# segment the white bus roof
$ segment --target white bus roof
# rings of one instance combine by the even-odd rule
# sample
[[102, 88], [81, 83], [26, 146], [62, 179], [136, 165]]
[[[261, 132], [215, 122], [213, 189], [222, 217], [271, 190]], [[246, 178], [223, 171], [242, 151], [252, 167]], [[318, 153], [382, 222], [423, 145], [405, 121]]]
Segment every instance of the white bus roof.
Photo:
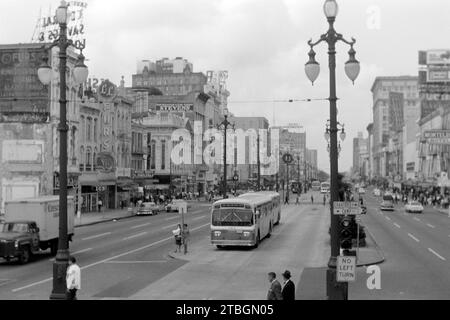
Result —
[[257, 195], [246, 198], [248, 197], [243, 197], [224, 199], [214, 202], [213, 206], [223, 204], [246, 204], [254, 206], [254, 205], [258, 205], [271, 201], [271, 198], [267, 196], [262, 195], [256, 196]]

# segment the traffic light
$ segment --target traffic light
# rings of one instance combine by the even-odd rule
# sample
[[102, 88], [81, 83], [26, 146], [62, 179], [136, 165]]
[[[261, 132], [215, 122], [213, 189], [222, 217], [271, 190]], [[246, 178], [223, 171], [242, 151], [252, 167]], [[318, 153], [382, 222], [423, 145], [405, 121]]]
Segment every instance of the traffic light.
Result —
[[352, 229], [352, 217], [350, 216], [343, 216], [340, 223], [341, 227], [340, 234], [340, 243], [341, 249], [346, 250], [348, 250], [352, 248], [352, 234], [353, 236]]

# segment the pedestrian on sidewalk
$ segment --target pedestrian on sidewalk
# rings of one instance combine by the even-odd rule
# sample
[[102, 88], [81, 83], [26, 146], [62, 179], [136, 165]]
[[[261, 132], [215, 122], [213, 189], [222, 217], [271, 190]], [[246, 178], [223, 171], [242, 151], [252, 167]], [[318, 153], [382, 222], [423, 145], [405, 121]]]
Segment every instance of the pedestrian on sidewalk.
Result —
[[99, 199], [98, 202], [98, 212], [101, 212], [101, 210], [103, 203], [101, 199]]
[[288, 193], [285, 197], [285, 200], [284, 204], [287, 205], [285, 204], [289, 205], [289, 197]]
[[314, 202], [314, 198], [312, 194], [311, 196], [311, 202], [313, 205]]
[[81, 273], [80, 268], [76, 263], [76, 259], [74, 256], [70, 256], [69, 259], [69, 265], [66, 271], [66, 282], [67, 292], [66, 297], [67, 295], [67, 300], [77, 300], [77, 291], [80, 290], [81, 278]]
[[324, 194], [323, 199], [323, 204], [325, 207], [326, 203], [326, 194]]
[[282, 300], [281, 284], [279, 282], [276, 278], [276, 274], [273, 272], [269, 272], [268, 275], [268, 279], [270, 283], [270, 288], [269, 288], [267, 296], [267, 300]]
[[299, 199], [300, 201], [300, 196], [301, 195], [297, 194], [296, 199], [296, 205], [299, 205], [300, 204]]
[[174, 252], [177, 253], [177, 252], [181, 252], [182, 238], [182, 229], [180, 224], [178, 224], [176, 229], [171, 232], [173, 233], [175, 240], [176, 248]]
[[190, 232], [187, 224], [185, 224], [183, 225], [182, 236], [184, 249], [184, 253], [185, 255], [188, 251], [188, 244], [190, 236]]
[[291, 274], [289, 270], [287, 270], [282, 274], [284, 281], [282, 289], [282, 296], [283, 300], [290, 301], [294, 301], [295, 299], [295, 284], [290, 280], [291, 278]]

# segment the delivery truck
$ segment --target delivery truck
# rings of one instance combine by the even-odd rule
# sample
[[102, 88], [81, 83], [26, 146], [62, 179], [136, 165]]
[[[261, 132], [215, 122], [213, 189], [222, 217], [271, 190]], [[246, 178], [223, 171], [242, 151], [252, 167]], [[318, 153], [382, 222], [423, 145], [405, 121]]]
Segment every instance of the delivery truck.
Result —
[[[27, 263], [33, 255], [43, 250], [50, 249], [52, 255], [56, 255], [58, 247], [59, 229], [59, 196], [43, 196], [36, 198], [22, 199], [6, 201], [4, 221], [0, 225], [0, 256], [8, 261], [12, 259], [17, 258], [23, 264]], [[68, 236], [70, 242], [74, 233], [74, 220], [75, 210], [73, 197], [69, 196], [67, 201], [68, 227]]]

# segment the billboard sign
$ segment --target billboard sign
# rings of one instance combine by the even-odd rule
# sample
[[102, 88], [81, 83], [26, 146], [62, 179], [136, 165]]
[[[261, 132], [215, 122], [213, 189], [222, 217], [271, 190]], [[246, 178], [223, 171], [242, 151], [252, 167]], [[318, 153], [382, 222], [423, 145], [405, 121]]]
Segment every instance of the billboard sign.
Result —
[[429, 65], [440, 65], [449, 64], [450, 66], [450, 50], [446, 49], [442, 49], [444, 50], [428, 50], [426, 53], [426, 64]]
[[13, 114], [23, 114], [27, 113], [40, 114], [49, 112], [49, 87], [44, 86], [40, 81], [37, 75], [38, 68], [42, 61], [43, 54], [49, 54], [44, 49], [34, 45], [19, 45], [15, 46], [0, 46], [0, 119]]
[[450, 130], [428, 130], [430, 131], [425, 131], [423, 135], [425, 139], [426, 139], [428, 144], [445, 145], [446, 145], [450, 144]]
[[435, 67], [430, 67], [427, 72], [427, 83], [438, 82], [449, 82], [450, 80], [450, 66], [448, 67], [443, 67], [445, 66], [437, 68]]
[[[80, 0], [76, 1], [68, 1], [68, 12], [69, 16], [67, 26], [68, 37], [75, 42], [81, 43], [85, 46], [86, 42], [85, 33], [84, 16], [84, 12], [87, 7], [87, 2]], [[37, 43], [47, 43], [55, 41], [59, 36], [59, 26], [57, 22], [55, 13], [56, 9], [52, 10], [50, 7], [49, 13], [40, 16], [36, 27], [36, 31], [33, 36], [32, 42]]]

